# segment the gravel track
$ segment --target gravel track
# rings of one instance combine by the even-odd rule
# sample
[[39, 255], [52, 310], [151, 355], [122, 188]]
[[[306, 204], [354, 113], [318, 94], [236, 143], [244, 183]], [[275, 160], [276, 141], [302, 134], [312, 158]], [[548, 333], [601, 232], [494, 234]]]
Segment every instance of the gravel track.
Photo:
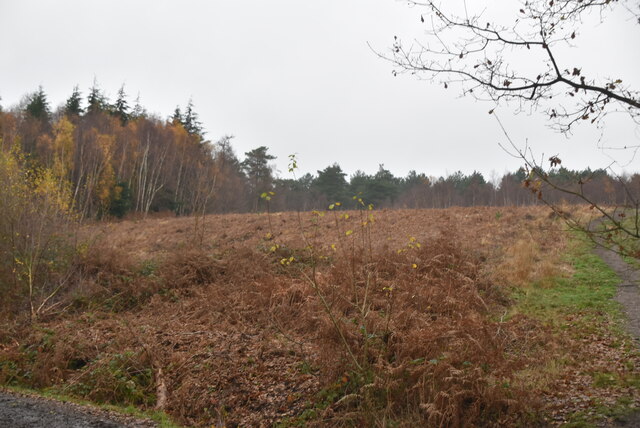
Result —
[[[607, 248], [603, 245], [597, 245], [594, 251], [618, 276], [621, 281], [618, 285], [617, 291], [615, 299], [620, 304], [625, 315], [625, 326], [635, 342], [636, 346], [640, 348], [640, 270], [625, 262], [621, 255]], [[634, 412], [614, 422], [613, 427], [640, 427], [640, 412]]]
[[72, 403], [59, 402], [51, 399], [0, 390], [0, 428], [109, 428], [132, 427], [157, 427], [156, 423], [149, 420], [140, 420], [104, 410]]
[[640, 347], [640, 271], [624, 261], [620, 255], [608, 249], [601, 246], [596, 246], [595, 253], [604, 260], [607, 265], [618, 275], [621, 280], [617, 290], [616, 299], [621, 305], [626, 316], [626, 324], [627, 330], [634, 338], [636, 345]]

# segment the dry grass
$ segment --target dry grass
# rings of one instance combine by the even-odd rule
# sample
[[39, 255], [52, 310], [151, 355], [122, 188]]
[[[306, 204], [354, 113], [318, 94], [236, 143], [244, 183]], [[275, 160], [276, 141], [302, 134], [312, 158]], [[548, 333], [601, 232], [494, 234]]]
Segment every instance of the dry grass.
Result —
[[492, 272], [495, 279], [504, 283], [524, 287], [531, 285], [546, 287], [550, 286], [558, 276], [565, 276], [571, 273], [570, 267], [563, 262], [562, 251], [566, 243], [566, 236], [558, 226], [555, 239], [550, 242], [546, 239], [542, 242], [530, 234], [518, 239], [512, 244], [507, 246], [504, 252], [503, 260]]
[[[549, 211], [546, 207], [502, 208], [473, 207], [469, 208], [452, 208], [444, 210], [389, 210], [375, 211], [378, 226], [372, 236], [374, 247], [403, 248], [411, 235], [421, 242], [427, 242], [452, 226], [460, 234], [461, 244], [467, 249], [477, 252], [487, 253], [513, 240], [528, 230], [534, 236], [549, 236], [545, 227], [555, 223], [548, 217]], [[156, 259], [189, 247], [191, 243], [201, 238], [194, 233], [195, 221], [190, 217], [177, 217], [142, 220], [127, 220], [115, 223], [102, 223], [86, 226], [83, 231], [85, 238], [99, 239], [106, 246], [126, 252], [128, 259], [145, 260]], [[203, 243], [205, 248], [225, 250], [236, 248], [257, 248], [264, 240], [265, 234], [273, 232], [276, 242], [284, 243], [293, 248], [301, 248], [303, 244], [296, 212], [272, 213], [273, 231], [269, 231], [268, 214], [234, 214], [206, 216], [205, 221]], [[320, 218], [309, 213], [302, 213], [304, 228], [308, 230], [314, 226], [313, 219], [317, 218], [318, 236], [321, 243], [327, 245], [337, 240], [334, 217], [329, 213]], [[358, 230], [359, 217], [355, 211], [344, 211], [350, 215], [349, 219], [340, 221], [344, 229]]]
[[85, 255], [67, 311], [42, 322], [36, 329], [18, 326], [0, 338], [0, 382], [18, 382], [40, 387], [51, 386], [96, 400], [152, 406], [165, 385], [167, 393], [165, 409], [182, 423], [266, 426], [289, 417], [325, 425], [398, 425], [461, 426], [472, 424], [501, 425], [519, 419], [536, 406], [535, 391], [518, 379], [522, 370], [544, 365], [544, 350], [552, 339], [538, 324], [520, 315], [506, 322], [499, 317], [510, 303], [502, 286], [543, 279], [556, 272], [551, 261], [562, 247], [557, 225], [542, 208], [473, 209], [378, 211], [372, 229], [362, 227], [360, 213], [348, 212], [350, 218], [302, 214], [302, 231], [295, 213], [273, 214], [271, 231], [266, 215], [207, 216], [204, 234], [196, 237], [193, 218], [129, 221], [85, 227], [84, 236], [96, 236], [93, 247]]

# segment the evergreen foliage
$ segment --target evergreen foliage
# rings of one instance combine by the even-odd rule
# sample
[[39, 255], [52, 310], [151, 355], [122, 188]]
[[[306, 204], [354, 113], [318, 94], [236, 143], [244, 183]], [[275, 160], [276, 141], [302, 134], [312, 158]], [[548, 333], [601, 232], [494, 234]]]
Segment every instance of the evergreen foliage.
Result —
[[195, 112], [193, 103], [191, 99], [188, 102], [183, 118], [182, 123], [185, 129], [188, 133], [192, 135], [203, 136], [203, 130], [201, 122], [199, 120], [199, 115]]
[[259, 197], [263, 192], [271, 190], [271, 186], [273, 179], [272, 169], [267, 162], [277, 158], [267, 153], [268, 149], [265, 145], [257, 148], [245, 153], [245, 160], [240, 164], [247, 177], [252, 201], [253, 210], [256, 211], [258, 207]]
[[176, 106], [176, 107], [172, 116], [171, 121], [174, 125], [179, 124], [183, 125], [183, 116], [181, 110], [179, 106]]
[[91, 89], [87, 99], [88, 106], [87, 107], [87, 114], [102, 112], [108, 110], [108, 101], [103, 93], [99, 88], [96, 81], [94, 79], [94, 83]]
[[118, 97], [114, 105], [113, 104], [113, 109], [112, 114], [120, 119], [121, 123], [125, 126], [130, 117], [129, 111], [129, 107], [124, 89], [124, 85], [122, 85], [118, 92]]
[[141, 104], [140, 99], [140, 95], [138, 94], [136, 98], [134, 107], [130, 115], [132, 119], [137, 119], [145, 117], [147, 113], [145, 109]]
[[313, 182], [314, 185], [317, 190], [326, 197], [327, 201], [331, 203], [339, 202], [344, 203], [350, 198], [348, 190], [348, 184], [345, 178], [347, 174], [343, 172], [340, 166], [336, 162], [332, 165], [327, 167], [321, 171], [317, 171], [318, 175]]
[[28, 101], [25, 110], [31, 117], [45, 121], [47, 121], [50, 119], [51, 113], [48, 100], [42, 86], [40, 86], [37, 91], [27, 97]]
[[131, 189], [127, 181], [122, 181], [117, 183], [115, 187], [115, 192], [113, 193], [113, 197], [109, 207], [109, 213], [110, 215], [118, 218], [122, 218], [131, 210], [132, 206], [132, 194]]
[[84, 112], [84, 111], [81, 105], [82, 101], [81, 94], [77, 84], [73, 89], [71, 96], [66, 101], [64, 109], [64, 113], [69, 116], [81, 116]]

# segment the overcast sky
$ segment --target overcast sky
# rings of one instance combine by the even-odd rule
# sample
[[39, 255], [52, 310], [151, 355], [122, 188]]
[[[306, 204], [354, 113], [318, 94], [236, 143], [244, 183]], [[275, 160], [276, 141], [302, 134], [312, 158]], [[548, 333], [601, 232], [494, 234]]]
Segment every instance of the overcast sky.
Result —
[[[508, 156], [497, 144], [506, 141], [494, 117], [487, 114], [493, 105], [461, 97], [454, 87], [447, 89], [406, 75], [392, 77], [392, 65], [378, 58], [367, 45], [382, 52], [388, 50], [395, 34], [406, 40], [422, 37], [421, 11], [394, 0], [226, 0], [204, 1], [0, 0], [0, 102], [6, 109], [42, 84], [54, 108], [65, 100], [77, 83], [85, 96], [94, 79], [112, 100], [123, 82], [132, 102], [139, 92], [143, 106], [164, 118], [192, 98], [210, 140], [234, 134], [234, 147], [239, 156], [257, 146], [268, 146], [283, 177], [287, 177], [287, 155], [297, 152], [302, 172], [314, 172], [337, 161], [348, 174], [360, 169], [373, 174], [381, 163], [398, 176], [413, 170], [437, 176], [461, 170], [467, 174], [477, 169], [488, 177], [519, 168], [521, 162]], [[628, 151], [602, 151], [599, 146], [635, 145], [640, 142], [640, 130], [623, 116], [611, 118], [599, 143], [600, 131], [582, 125], [570, 140], [550, 130], [542, 113], [513, 115], [513, 109], [506, 107], [496, 110], [516, 143], [529, 142], [539, 156], [559, 155], [567, 168], [606, 167], [613, 156], [624, 164], [626, 171], [640, 171], [640, 155], [633, 160]], [[640, 28], [625, 12], [611, 14], [601, 26], [587, 25], [577, 39], [578, 47], [559, 59], [566, 67], [580, 65], [598, 75], [616, 77], [640, 88]], [[476, 0], [508, 20], [520, 7], [518, 1]]]

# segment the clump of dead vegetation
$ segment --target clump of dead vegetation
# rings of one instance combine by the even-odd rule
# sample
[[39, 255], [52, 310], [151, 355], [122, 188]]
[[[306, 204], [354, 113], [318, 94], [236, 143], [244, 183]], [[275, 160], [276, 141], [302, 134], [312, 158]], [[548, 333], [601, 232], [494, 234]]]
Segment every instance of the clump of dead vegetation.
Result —
[[571, 272], [566, 260], [563, 260], [563, 252], [566, 247], [567, 238], [562, 223], [542, 219], [538, 219], [533, 225], [526, 229], [511, 243], [504, 246], [500, 262], [492, 269], [491, 274], [494, 280], [511, 286], [526, 287], [530, 286], [549, 287], [559, 276], [565, 276]]
[[[469, 237], [476, 233], [480, 239], [492, 231], [460, 231], [460, 221], [475, 225], [481, 216], [498, 226], [503, 219], [494, 212], [478, 209], [449, 213], [450, 221], [430, 222], [411, 236], [394, 230], [389, 218], [402, 224], [412, 212], [384, 213], [374, 219], [368, 211], [302, 215], [273, 216], [273, 232], [264, 216], [229, 217], [228, 222], [245, 222], [253, 238], [241, 238], [247, 234], [221, 223], [221, 216], [214, 216], [220, 227], [211, 227], [213, 245], [190, 245], [187, 239], [173, 252], [140, 252], [139, 242], [132, 250], [144, 257], [133, 257], [125, 246], [112, 245], [108, 237], [83, 254], [74, 288], [65, 298], [65, 312], [41, 321], [35, 329], [17, 325], [0, 340], [0, 382], [50, 388], [98, 401], [162, 408], [186, 424], [253, 425], [285, 424], [442, 426], [503, 425], [523, 418], [536, 407], [535, 392], [517, 380], [519, 371], [542, 363], [550, 338], [538, 324], [521, 316], [506, 321], [500, 317], [509, 301], [504, 291], [486, 272], [486, 262], [497, 255], [470, 250]], [[499, 232], [511, 238], [521, 232], [511, 223]], [[504, 214], [522, 217], [522, 211]]]
[[[504, 303], [504, 293], [484, 278], [480, 259], [463, 249], [457, 233], [450, 224], [443, 227], [438, 236], [422, 242], [410, 236], [403, 247], [396, 249], [374, 245], [372, 238], [375, 216], [359, 214], [360, 228], [354, 231], [340, 226], [340, 221], [349, 219], [349, 214], [334, 215], [337, 244], [330, 244], [335, 254], [315, 253], [317, 259], [333, 259], [327, 270], [316, 266], [301, 267], [299, 271], [311, 294], [307, 299], [297, 298], [297, 306], [307, 302], [307, 306], [281, 318], [294, 320], [289, 329], [317, 331], [321, 350], [318, 361], [321, 372], [334, 383], [324, 385], [334, 392], [336, 399], [318, 414], [323, 423], [383, 425], [392, 421], [410, 425], [419, 424], [430, 426], [472, 424], [502, 424], [521, 415], [535, 403], [527, 390], [513, 385], [514, 373], [532, 361], [530, 353], [522, 352], [522, 348], [534, 349], [547, 340], [543, 328], [523, 341], [519, 334], [522, 318], [506, 323], [491, 318]], [[306, 241], [312, 254], [319, 243], [312, 238]]]

